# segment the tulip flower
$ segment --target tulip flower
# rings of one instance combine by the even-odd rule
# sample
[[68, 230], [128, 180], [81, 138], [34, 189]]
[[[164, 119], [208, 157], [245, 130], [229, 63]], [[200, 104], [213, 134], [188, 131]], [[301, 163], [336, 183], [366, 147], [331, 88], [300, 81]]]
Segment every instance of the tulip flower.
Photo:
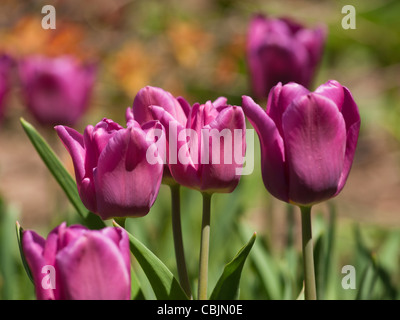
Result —
[[262, 161], [262, 173], [265, 186], [272, 195], [283, 201], [305, 206], [309, 206], [336, 196], [343, 188], [347, 179], [354, 157], [360, 125], [360, 118], [357, 106], [349, 90], [341, 85], [336, 81], [330, 81], [318, 87], [313, 93], [299, 84], [292, 83], [284, 85], [280, 83], [271, 90], [268, 100], [266, 112], [248, 96], [244, 96], [242, 107], [247, 117], [259, 135], [261, 145]]
[[35, 232], [30, 230], [23, 231], [21, 241], [23, 254], [31, 272], [35, 288], [37, 300], [129, 300], [131, 292], [130, 257], [129, 240], [125, 230], [121, 228], [107, 227], [100, 230], [90, 230], [80, 225], [67, 226], [64, 222], [50, 232], [46, 240]]
[[174, 117], [177, 121], [183, 125], [185, 125], [190, 111], [190, 106], [180, 98], [176, 98], [170, 93], [158, 87], [147, 86], [139, 90], [133, 102], [132, 109], [129, 109], [131, 113], [127, 115], [129, 119], [134, 118], [140, 125], [151, 120], [155, 120], [151, 110], [150, 106], [155, 105], [163, 108]]
[[242, 106], [245, 114], [259, 135], [261, 147], [261, 158], [262, 176], [266, 189], [274, 196], [283, 201], [299, 206], [302, 212], [303, 240], [303, 247], [306, 277], [306, 298], [316, 298], [315, 289], [312, 252], [310, 214], [312, 205], [329, 199], [338, 195], [344, 187], [352, 165], [357, 143], [360, 126], [360, 117], [358, 108], [349, 90], [336, 81], [329, 81], [311, 92], [301, 85], [294, 83], [284, 85], [280, 83], [271, 89], [265, 111], [248, 96], [243, 96]]
[[[91, 211], [97, 214], [103, 219], [130, 217], [138, 217], [146, 215], [156, 200], [162, 179], [163, 165], [162, 161], [165, 147], [165, 136], [161, 124], [155, 121], [148, 122], [141, 127], [135, 120], [129, 121], [126, 129], [109, 119], [103, 119], [94, 127], [90, 125], [85, 128], [83, 136], [72, 128], [64, 126], [55, 126], [57, 133], [72, 157], [79, 194], [84, 205]], [[150, 163], [148, 160], [149, 154], [154, 158]]]
[[[133, 102], [132, 108], [127, 108], [126, 115], [127, 122], [134, 120], [141, 124], [145, 123], [151, 120], [155, 119], [151, 111], [153, 105], [161, 107], [168, 111], [173, 117], [183, 125], [186, 123], [190, 108], [189, 104], [182, 104], [170, 93], [158, 87], [147, 86], [139, 90]], [[167, 162], [164, 166], [162, 182], [170, 187], [171, 194], [172, 218], [172, 223], [175, 251], [179, 280], [181, 285], [188, 297], [191, 297], [191, 291], [184, 254], [183, 242], [181, 226], [180, 201], [180, 186], [174, 179], [171, 174]]]
[[[158, 106], [163, 108], [175, 118], [180, 124], [185, 125], [190, 111], [190, 105], [188, 104], [180, 98], [176, 98], [170, 93], [158, 87], [146, 86], [138, 91], [138, 92], [134, 99], [132, 108], [128, 108], [126, 114], [127, 122], [134, 118], [139, 124], [143, 124], [151, 120], [157, 120], [153, 115], [150, 106]], [[162, 182], [171, 186], [176, 185], [176, 181], [172, 177], [167, 164], [165, 164]]]
[[314, 29], [309, 29], [289, 19], [277, 18], [268, 18], [261, 15], [257, 15], [250, 21], [247, 38], [246, 52], [252, 90], [256, 99], [267, 99], [268, 91], [279, 82], [285, 84], [291, 82], [295, 82], [307, 87], [310, 85], [313, 77], [322, 55], [326, 35], [324, 27], [318, 27]]
[[93, 65], [83, 65], [71, 56], [64, 56], [53, 58], [42, 56], [29, 56], [19, 62], [19, 75], [24, 99], [28, 109], [39, 123], [43, 125], [74, 125], [80, 119], [87, 109], [89, 105], [89, 99], [93, 88], [95, 77], [95, 69]]
[[[190, 108], [186, 123], [182, 123], [164, 108], [157, 106], [151, 106], [151, 110], [155, 118], [159, 120], [165, 128], [168, 135], [169, 150], [168, 155], [168, 165], [174, 179], [180, 184], [201, 191], [203, 198], [203, 210], [199, 274], [198, 298], [203, 300], [207, 298], [208, 260], [210, 227], [211, 195], [215, 192], [232, 192], [236, 187], [240, 178], [240, 170], [243, 164], [243, 158], [245, 151], [245, 121], [243, 112], [240, 107], [227, 105], [227, 99], [221, 96], [213, 103], [209, 101], [201, 105], [197, 103]], [[181, 97], [180, 104], [184, 106], [190, 105]]]
[[5, 101], [7, 94], [9, 91], [11, 86], [10, 83], [10, 71], [12, 63], [12, 61], [10, 57], [6, 55], [1, 55], [0, 58], [0, 120], [2, 119], [4, 115]]
[[[180, 98], [176, 98], [170, 93], [158, 87], [147, 86], [139, 90], [133, 102], [132, 108], [128, 108], [126, 112], [126, 118], [127, 122], [134, 120], [141, 124], [145, 123], [151, 120], [156, 120], [151, 110], [151, 106], [158, 106], [163, 108], [177, 120], [181, 125], [186, 126], [187, 118], [190, 112], [190, 106], [187, 102]], [[171, 197], [171, 201], [172, 225], [175, 251], [179, 280], [181, 285], [188, 297], [191, 297], [191, 291], [185, 259], [182, 234], [181, 225], [180, 200], [180, 185], [174, 179], [171, 174], [167, 162], [164, 166], [162, 182], [170, 187]], [[168, 149], [168, 141], [167, 146]]]
[[[242, 158], [245, 152], [245, 123], [243, 111], [240, 107], [227, 105], [226, 98], [221, 97], [213, 103], [209, 101], [201, 105], [197, 103], [191, 108], [186, 123], [182, 124], [165, 109], [158, 106], [151, 107], [154, 117], [160, 121], [166, 129], [168, 136], [169, 149], [168, 156], [168, 163], [172, 176], [178, 183], [187, 187], [211, 194], [215, 192], [224, 193], [232, 192], [238, 184], [240, 177], [239, 169], [243, 166]], [[182, 97], [182, 104], [188, 104]]]

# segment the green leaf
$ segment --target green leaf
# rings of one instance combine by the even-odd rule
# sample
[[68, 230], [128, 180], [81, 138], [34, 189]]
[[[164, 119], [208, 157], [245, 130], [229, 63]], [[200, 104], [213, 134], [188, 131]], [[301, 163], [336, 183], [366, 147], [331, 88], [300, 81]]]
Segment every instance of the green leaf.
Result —
[[327, 299], [327, 294], [329, 287], [333, 280], [332, 277], [332, 265], [334, 265], [334, 244], [336, 228], [336, 211], [334, 206], [332, 203], [328, 203], [330, 210], [328, 220], [326, 221], [325, 217], [317, 214], [314, 220], [316, 225], [321, 224], [320, 228], [320, 232], [316, 234], [315, 241], [314, 254], [316, 281], [316, 285], [318, 289], [318, 300], [323, 300]]
[[239, 284], [243, 267], [245, 262], [252, 247], [255, 241], [256, 237], [256, 233], [254, 233], [248, 243], [243, 247], [240, 250], [231, 262], [226, 265], [221, 276], [218, 281], [210, 297], [210, 300], [232, 300], [236, 298], [239, 288]]
[[[268, 299], [275, 300], [279, 300], [283, 298], [282, 289], [282, 273], [279, 267], [276, 259], [260, 242], [256, 242], [252, 251], [252, 255], [250, 256], [250, 260], [257, 274], [261, 284], [267, 295]], [[247, 227], [242, 223], [238, 225], [239, 233], [243, 240]]]
[[139, 280], [131, 264], [131, 294], [132, 300], [145, 300], [143, 292], [141, 288]]
[[24, 255], [22, 247], [22, 243], [23, 229], [20, 225], [18, 221], [16, 223], [16, 232], [18, 245], [21, 258], [23, 265], [24, 268], [30, 280], [34, 283], [32, 274], [29, 267]]
[[76, 183], [57, 156], [44, 139], [32, 125], [23, 119], [20, 119], [23, 128], [39, 155], [51, 173], [63, 190], [69, 200], [83, 220], [85, 225], [94, 229], [99, 229], [105, 227], [105, 223], [96, 215], [86, 209], [81, 200], [78, 193]]
[[[157, 256], [153, 253], [143, 244], [131, 234], [127, 231], [129, 238], [131, 252], [138, 262], [146, 275], [158, 300], [187, 300], [188, 298], [181, 287], [179, 283], [173, 275], [172, 273]], [[114, 220], [113, 222], [116, 227], [120, 227]]]

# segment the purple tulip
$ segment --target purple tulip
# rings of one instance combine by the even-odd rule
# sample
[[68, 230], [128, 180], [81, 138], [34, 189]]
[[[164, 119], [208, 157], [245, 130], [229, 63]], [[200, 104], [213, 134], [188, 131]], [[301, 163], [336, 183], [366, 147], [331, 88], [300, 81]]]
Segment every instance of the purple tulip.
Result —
[[253, 94], [258, 99], [262, 99], [266, 98], [270, 89], [279, 82], [285, 84], [289, 82], [295, 82], [307, 87], [309, 87], [317, 66], [321, 58], [325, 41], [325, 31], [321, 26], [314, 29], [308, 29], [299, 24], [288, 19], [268, 18], [261, 15], [257, 15], [251, 20], [248, 31], [247, 40], [247, 58]]
[[55, 125], [59, 124], [68, 125], [74, 125], [81, 117], [87, 109], [89, 104], [89, 99], [93, 88], [95, 77], [95, 69], [93, 65], [84, 66], [71, 56], [64, 56], [53, 58], [42, 56], [30, 56], [20, 61], [19, 66], [19, 74], [22, 87], [23, 96], [28, 108], [39, 123], [43, 125]]
[[3, 119], [4, 115], [5, 101], [7, 94], [9, 91], [11, 86], [10, 81], [10, 72], [12, 64], [12, 61], [10, 57], [6, 55], [1, 55], [0, 58], [0, 120]]
[[177, 121], [183, 125], [187, 123], [187, 118], [190, 112], [190, 105], [180, 98], [176, 98], [170, 93], [158, 87], [147, 86], [139, 90], [133, 102], [132, 110], [130, 108], [131, 115], [129, 115], [128, 120], [132, 117], [140, 124], [142, 124], [151, 120], [155, 120], [150, 107], [154, 105], [159, 106], [163, 108], [174, 117]]
[[107, 227], [100, 230], [90, 230], [83, 226], [75, 225], [68, 227], [63, 223], [50, 232], [46, 240], [33, 231], [27, 230], [22, 233], [22, 249], [33, 278], [37, 299], [42, 300], [129, 300], [131, 292], [130, 257], [129, 240], [125, 231], [121, 228]]
[[[221, 97], [214, 102], [209, 101], [205, 104], [196, 103], [190, 108], [186, 123], [180, 122], [165, 108], [152, 105], [151, 110], [155, 118], [161, 122], [166, 129], [169, 148], [167, 155], [169, 168], [173, 177], [179, 184], [208, 193], [218, 192], [222, 193], [233, 191], [239, 182], [245, 149], [245, 121], [243, 112], [240, 107], [227, 105], [227, 98]], [[180, 105], [191, 106], [184, 99], [180, 97]]]
[[[128, 123], [131, 119], [135, 119], [139, 124], [143, 124], [151, 120], [156, 120], [151, 111], [151, 106], [158, 106], [163, 108], [177, 120], [180, 124], [185, 125], [187, 121], [187, 118], [190, 112], [190, 105], [180, 97], [176, 98], [170, 93], [158, 87], [147, 86], [139, 90], [133, 102], [132, 108], [127, 108], [126, 117]], [[167, 163], [166, 165], [165, 163], [162, 182], [171, 185], [176, 183], [171, 174]]]
[[284, 85], [280, 83], [271, 90], [265, 111], [248, 96], [243, 96], [242, 106], [246, 116], [254, 127], [260, 137], [261, 151], [262, 175], [265, 186], [272, 195], [283, 201], [304, 206], [309, 206], [336, 196], [343, 188], [347, 179], [353, 160], [357, 143], [360, 126], [360, 118], [358, 108], [349, 90], [341, 85], [336, 81], [329, 81], [311, 92], [301, 85], [293, 83]]
[[[86, 127], [83, 136], [72, 128], [61, 126], [54, 127], [72, 157], [79, 194], [85, 206], [91, 211], [99, 214], [102, 219], [107, 219], [115, 217], [138, 217], [146, 215], [155, 201], [160, 187], [163, 170], [163, 162], [165, 143], [165, 135], [160, 122], [152, 121], [145, 123], [142, 127], [133, 119], [128, 122], [128, 127], [124, 128], [110, 119], [103, 119], [94, 127], [90, 125]], [[147, 159], [150, 153], [156, 161], [152, 163]]]

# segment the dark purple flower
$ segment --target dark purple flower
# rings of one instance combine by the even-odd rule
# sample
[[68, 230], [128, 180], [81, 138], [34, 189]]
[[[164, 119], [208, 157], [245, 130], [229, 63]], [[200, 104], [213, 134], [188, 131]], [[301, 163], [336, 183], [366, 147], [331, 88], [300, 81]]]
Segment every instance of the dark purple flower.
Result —
[[279, 82], [285, 84], [289, 82], [295, 82], [307, 87], [310, 85], [318, 64], [321, 58], [325, 41], [325, 30], [321, 26], [314, 29], [308, 29], [297, 23], [289, 19], [277, 18], [270, 18], [260, 15], [256, 15], [251, 21], [249, 27], [247, 37], [247, 59], [252, 89], [255, 98], [262, 99], [266, 98], [270, 89]]
[[26, 105], [38, 122], [43, 125], [74, 125], [81, 117], [87, 109], [89, 104], [89, 99], [93, 88], [95, 77], [95, 69], [94, 65], [83, 65], [71, 56], [63, 56], [54, 58], [42, 56], [29, 56], [19, 62], [19, 75], [22, 87], [22, 92]]
[[38, 300], [129, 300], [131, 295], [130, 249], [128, 236], [125, 230], [121, 228], [107, 227], [100, 230], [90, 230], [80, 225], [75, 225], [68, 227], [63, 223], [50, 232], [46, 240], [33, 231], [29, 230], [23, 231], [21, 242], [24, 256], [32, 275], [35, 287], [36, 296]]
[[165, 136], [162, 125], [155, 121], [150, 121], [141, 126], [134, 120], [129, 121], [126, 129], [109, 119], [104, 119], [94, 127], [90, 125], [86, 127], [83, 135], [71, 128], [64, 126], [56, 126], [56, 131], [72, 157], [78, 189], [82, 201], [89, 210], [100, 215], [103, 220], [115, 217], [138, 217], [146, 215], [155, 201], [160, 187], [163, 170], [163, 162], [165, 143]]
[[329, 81], [312, 92], [299, 84], [291, 83], [284, 85], [280, 83], [271, 90], [268, 99], [266, 111], [247, 96], [243, 96], [242, 106], [246, 116], [259, 135], [261, 146], [261, 163], [263, 180], [266, 188], [272, 195], [283, 201], [303, 206], [309, 206], [336, 196], [343, 189], [351, 168], [357, 143], [360, 126], [360, 117], [358, 109], [349, 90], [341, 85], [336, 81]]

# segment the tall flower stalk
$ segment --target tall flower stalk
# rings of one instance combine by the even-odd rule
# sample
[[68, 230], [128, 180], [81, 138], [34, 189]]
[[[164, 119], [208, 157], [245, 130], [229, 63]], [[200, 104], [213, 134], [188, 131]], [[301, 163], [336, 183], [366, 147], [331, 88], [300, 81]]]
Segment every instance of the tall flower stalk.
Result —
[[302, 238], [303, 269], [304, 271], [304, 290], [305, 300], [316, 300], [317, 298], [315, 276], [314, 264], [313, 249], [312, 232], [311, 215], [311, 206], [309, 207], [300, 207], [301, 211]]
[[211, 209], [211, 200], [212, 194], [202, 193], [203, 203], [202, 223], [201, 232], [201, 242], [199, 262], [199, 273], [198, 296], [198, 300], [207, 300], [208, 274], [209, 245], [210, 239], [210, 231]]
[[[151, 111], [151, 106], [158, 106], [165, 109], [178, 121], [183, 124], [187, 122], [187, 116], [189, 112], [190, 106], [186, 104], [181, 104], [179, 100], [170, 93], [158, 87], [146, 86], [138, 91], [133, 102], [132, 108], [128, 108], [126, 112], [126, 118], [127, 122], [134, 120], [141, 124], [145, 123], [152, 120], [156, 120]], [[168, 164], [164, 164], [162, 183], [170, 186], [171, 198], [171, 211], [172, 227], [175, 255], [180, 285], [188, 297], [192, 297], [191, 289], [187, 269], [184, 250], [181, 221], [180, 196], [180, 185], [175, 181], [170, 172]]]
[[272, 195], [281, 200], [300, 207], [302, 218], [302, 242], [306, 299], [317, 299], [315, 281], [311, 224], [311, 208], [314, 204], [325, 201], [338, 195], [344, 187], [351, 168], [356, 148], [360, 126], [360, 117], [358, 108], [349, 90], [341, 85], [336, 81], [329, 81], [312, 92], [300, 84], [292, 83], [284, 85], [280, 83], [271, 89], [265, 111], [249, 97], [243, 96], [242, 106], [247, 117], [259, 135], [261, 146], [261, 158], [263, 182], [266, 188]]
[[[159, 120], [168, 132], [167, 139], [169, 146], [176, 151], [171, 154], [171, 148], [167, 159], [169, 171], [176, 182], [189, 188], [197, 190], [202, 193], [203, 201], [203, 208], [199, 265], [198, 299], [207, 300], [208, 271], [211, 207], [211, 194], [216, 193], [228, 193], [233, 191], [239, 182], [243, 159], [236, 159], [237, 154], [244, 158], [245, 148], [245, 121], [243, 112], [240, 107], [228, 105], [226, 98], [221, 97], [213, 102], [208, 101], [204, 104], [195, 103], [192, 107], [181, 97], [179, 103], [189, 110], [186, 123], [180, 121], [164, 108], [152, 105], [151, 110], [155, 119]], [[238, 130], [241, 135], [236, 135]]]

